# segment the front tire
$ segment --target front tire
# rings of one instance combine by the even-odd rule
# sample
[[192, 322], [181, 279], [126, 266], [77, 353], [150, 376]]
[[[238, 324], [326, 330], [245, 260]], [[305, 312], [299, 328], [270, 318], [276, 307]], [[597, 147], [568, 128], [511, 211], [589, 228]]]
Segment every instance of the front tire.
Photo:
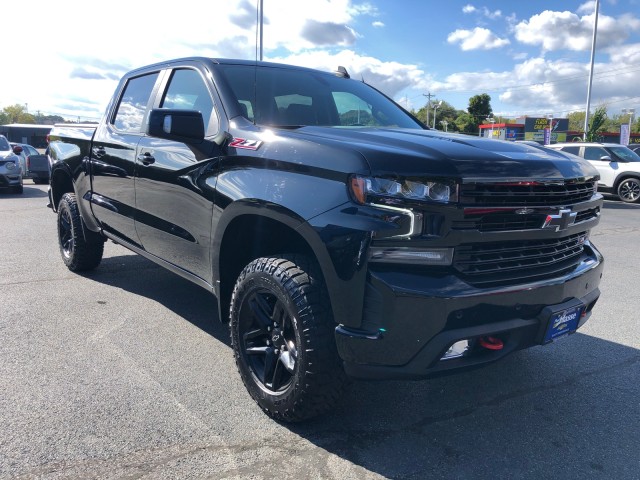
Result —
[[283, 256], [283, 258], [260, 258], [253, 261], [241, 272], [233, 291], [230, 310], [231, 341], [237, 366], [243, 381], [251, 396], [267, 414], [277, 420], [294, 422], [307, 419], [325, 412], [333, 407], [341, 396], [346, 385], [346, 378], [334, 341], [334, 324], [325, 287], [314, 263], [304, 256]]
[[624, 202], [629, 203], [636, 203], [640, 201], [640, 179], [633, 177], [622, 180], [619, 184], [617, 190], [618, 197]]
[[79, 213], [78, 207], [75, 195], [70, 193], [65, 193], [59, 202], [57, 226], [59, 246], [62, 258], [68, 269], [72, 271], [84, 271], [96, 268], [100, 263], [103, 255], [104, 247], [104, 241], [87, 241], [84, 236], [82, 225], [82, 219]]

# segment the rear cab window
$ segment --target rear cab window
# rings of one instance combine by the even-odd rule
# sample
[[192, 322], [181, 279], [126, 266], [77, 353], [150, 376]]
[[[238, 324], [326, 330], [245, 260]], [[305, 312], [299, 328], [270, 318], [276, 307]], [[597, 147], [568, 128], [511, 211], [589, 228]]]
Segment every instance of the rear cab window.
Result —
[[132, 78], [128, 80], [114, 116], [112, 124], [118, 130], [122, 132], [137, 133], [141, 132], [148, 104], [158, 77], [159, 71], [154, 73]]

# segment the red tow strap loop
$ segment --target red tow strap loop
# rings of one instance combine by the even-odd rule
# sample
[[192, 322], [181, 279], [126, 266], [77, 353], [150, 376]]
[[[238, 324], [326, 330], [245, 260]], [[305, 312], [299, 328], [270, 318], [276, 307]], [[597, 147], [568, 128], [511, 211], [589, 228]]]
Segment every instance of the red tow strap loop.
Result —
[[498, 338], [489, 336], [479, 337], [479, 344], [484, 348], [491, 350], [501, 350], [504, 346], [503, 341]]

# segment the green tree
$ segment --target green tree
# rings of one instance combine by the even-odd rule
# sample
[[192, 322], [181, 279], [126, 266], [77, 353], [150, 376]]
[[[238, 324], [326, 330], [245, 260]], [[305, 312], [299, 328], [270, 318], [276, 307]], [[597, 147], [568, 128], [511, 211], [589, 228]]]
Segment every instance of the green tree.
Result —
[[488, 118], [492, 116], [492, 109], [490, 104], [491, 98], [488, 94], [484, 93], [482, 94], [473, 96], [469, 100], [468, 113], [472, 115], [476, 120], [478, 125]]
[[31, 124], [35, 123], [34, 116], [28, 113], [23, 105], [16, 104], [14, 105], [5, 107], [2, 112], [4, 113], [6, 119], [2, 124], [20, 123]]
[[585, 137], [587, 142], [592, 142], [597, 141], [598, 133], [604, 130], [604, 126], [606, 122], [607, 116], [607, 111], [606, 106], [599, 106], [595, 111], [591, 119], [590, 124]]
[[569, 126], [569, 131], [583, 131], [584, 129], [585, 111], [579, 111], [577, 112], [572, 112], [568, 114]]
[[454, 122], [458, 131], [463, 133], [474, 134], [478, 134], [478, 123], [475, 117], [469, 113], [464, 112], [456, 118]]

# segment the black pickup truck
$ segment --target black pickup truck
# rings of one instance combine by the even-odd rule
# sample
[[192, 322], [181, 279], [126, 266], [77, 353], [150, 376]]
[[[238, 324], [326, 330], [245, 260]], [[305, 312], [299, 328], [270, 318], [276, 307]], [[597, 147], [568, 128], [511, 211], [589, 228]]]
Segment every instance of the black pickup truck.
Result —
[[72, 272], [98, 267], [107, 238], [212, 291], [218, 299], [220, 320], [229, 321], [233, 351], [239, 371], [248, 391], [265, 412], [279, 420], [300, 421], [333, 408], [349, 378], [414, 380], [489, 364], [516, 350], [547, 343], [574, 332], [588, 320], [599, 295], [604, 260], [589, 239], [590, 231], [599, 221], [603, 197], [597, 193], [598, 173], [585, 161], [530, 146], [429, 130], [380, 91], [350, 77], [344, 67], [333, 73], [269, 63], [187, 57], [130, 71], [120, 82], [100, 124], [95, 129], [56, 127], [50, 133], [52, 164], [50, 191], [63, 261]]

